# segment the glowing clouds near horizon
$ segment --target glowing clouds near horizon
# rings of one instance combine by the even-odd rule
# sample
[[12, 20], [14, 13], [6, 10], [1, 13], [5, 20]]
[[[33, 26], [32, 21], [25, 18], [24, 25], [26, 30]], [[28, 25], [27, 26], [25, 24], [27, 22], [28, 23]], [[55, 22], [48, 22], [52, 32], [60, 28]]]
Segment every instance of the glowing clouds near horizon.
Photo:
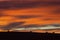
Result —
[[[47, 24], [56, 23], [60, 23], [60, 14], [58, 14], [58, 12], [54, 14], [55, 13], [51, 11], [54, 11], [55, 8], [53, 6], [49, 7], [51, 6], [47, 7], [39, 7], [26, 9], [22, 9], [10, 10], [4, 10], [3, 13], [8, 16], [4, 16], [0, 17], [0, 23], [2, 24], [3, 22], [3, 25], [5, 21], [6, 25], [8, 23], [9, 24], [11, 22], [18, 22], [25, 21], [25, 25], [30, 24]], [[57, 8], [59, 7], [58, 5]], [[56, 11], [55, 10], [55, 12], [56, 12]]]
[[[0, 25], [9, 25], [10, 23], [19, 22], [26, 22], [22, 25], [36, 24], [40, 25], [41, 24], [50, 24], [59, 23], [60, 25], [60, 4], [59, 6], [60, 3], [56, 2], [58, 3], [54, 2], [45, 1], [43, 2], [35, 2], [37, 1], [33, 2], [29, 3], [31, 2], [27, 3], [25, 3], [19, 4], [20, 3], [14, 4], [14, 2], [12, 6], [12, 4], [8, 4], [6, 3], [7, 2], [3, 3], [0, 5], [0, 8], [5, 8], [2, 10], [0, 10]], [[5, 5], [5, 3], [7, 4]], [[9, 3], [10, 3], [10, 2], [9, 1]], [[2, 5], [2, 6], [1, 7], [1, 5]], [[11, 8], [13, 9], [10, 9]]]

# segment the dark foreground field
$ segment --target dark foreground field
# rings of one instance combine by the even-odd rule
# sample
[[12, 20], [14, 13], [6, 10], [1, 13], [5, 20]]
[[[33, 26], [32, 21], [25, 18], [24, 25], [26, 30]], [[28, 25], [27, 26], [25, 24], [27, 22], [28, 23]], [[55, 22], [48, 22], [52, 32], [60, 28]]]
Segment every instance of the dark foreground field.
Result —
[[8, 39], [12, 40], [16, 40], [14, 39], [19, 40], [52, 40], [50, 39], [55, 40], [56, 40], [60, 39], [60, 35], [59, 34], [49, 33], [37, 33], [33, 32], [35, 33], [29, 32], [17, 32], [19, 33], [13, 32], [14, 33], [10, 32], [11, 33], [7, 32], [9, 33], [0, 33], [0, 38], [1, 36], [0, 40], [1, 39], [7, 40], [5, 39], [10, 40]]

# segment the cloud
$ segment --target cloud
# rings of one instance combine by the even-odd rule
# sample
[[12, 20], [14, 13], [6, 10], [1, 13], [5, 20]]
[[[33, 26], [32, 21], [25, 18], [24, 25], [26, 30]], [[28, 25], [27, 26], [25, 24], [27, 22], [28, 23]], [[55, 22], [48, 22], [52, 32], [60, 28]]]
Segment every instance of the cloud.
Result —
[[51, 14], [60, 15], [60, 8], [58, 8], [52, 11], [53, 13]]
[[60, 24], [56, 23], [57, 24], [49, 24], [55, 27], [60, 27]]
[[27, 25], [22, 25], [22, 27], [42, 27], [46, 26], [46, 25], [34, 24], [25, 24]]
[[4, 13], [0, 11], [0, 17], [6, 16]]
[[45, 21], [50, 20], [54, 20], [51, 18], [46, 18], [42, 20], [47, 20]]
[[7, 30], [12, 28], [16, 28], [14, 27], [24, 24], [26, 22], [15, 22], [11, 23], [3, 27], [0, 28], [2, 29], [6, 29]]
[[16, 18], [25, 19], [34, 18], [38, 17], [42, 17], [42, 15], [22, 15], [18, 16], [13, 16]]
[[60, 2], [50, 2], [46, 1], [48, 2], [41, 1], [29, 2], [23, 2], [21, 3], [8, 1], [9, 2], [6, 1], [2, 2], [4, 1], [0, 2], [0, 9], [12, 9], [21, 8], [19, 9], [24, 8], [30, 8], [37, 7], [41, 6], [39, 7], [44, 7], [48, 5], [48, 6], [55, 5], [60, 5]]

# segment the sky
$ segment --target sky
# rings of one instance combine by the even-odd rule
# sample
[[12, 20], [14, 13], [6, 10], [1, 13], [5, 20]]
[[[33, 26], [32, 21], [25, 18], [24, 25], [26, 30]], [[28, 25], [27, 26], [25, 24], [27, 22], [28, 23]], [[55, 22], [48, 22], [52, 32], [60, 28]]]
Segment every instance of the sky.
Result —
[[0, 0], [0, 23], [1, 27], [5, 27], [4, 28], [8, 26], [9, 29], [9, 25], [13, 24], [17, 22], [17, 23], [21, 23], [22, 22], [21, 26], [28, 25], [43, 25], [48, 24], [46, 25], [50, 24], [54, 24], [56, 23], [60, 24], [60, 0], [31, 0], [27, 1], [27, 0], [25, 2], [25, 0], [22, 2], [20, 2], [21, 0], [18, 2], [14, 2], [16, 1], [11, 2], [11, 0], [10, 1], [6, 0]]

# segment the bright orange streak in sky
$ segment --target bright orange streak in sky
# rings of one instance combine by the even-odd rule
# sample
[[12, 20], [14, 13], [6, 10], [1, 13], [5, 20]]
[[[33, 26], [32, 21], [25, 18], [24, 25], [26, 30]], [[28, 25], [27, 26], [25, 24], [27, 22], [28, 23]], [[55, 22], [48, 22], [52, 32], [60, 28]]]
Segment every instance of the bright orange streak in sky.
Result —
[[[56, 9], [56, 7], [59, 8], [60, 6], [36, 7], [36, 8], [28, 8], [28, 9], [16, 9], [16, 10], [2, 10], [2, 11], [5, 15], [8, 15], [8, 16], [3, 16], [3, 17], [0, 17], [0, 25], [6, 25], [12, 22], [21, 22], [21, 21], [25, 21], [25, 26], [26, 24], [51, 24], [51, 23], [60, 23], [60, 14], [59, 15], [57, 14], [57, 15], [56, 14], [52, 14], [53, 12], [50, 12]], [[14, 16], [18, 16], [18, 15], [38, 15], [38, 16], [42, 16], [42, 17], [36, 17], [37, 18], [19, 19], [19, 18], [16, 18]], [[50, 18], [51, 20], [45, 20], [45, 19], [49, 19]], [[13, 15], [13, 16], [12, 16]]]

